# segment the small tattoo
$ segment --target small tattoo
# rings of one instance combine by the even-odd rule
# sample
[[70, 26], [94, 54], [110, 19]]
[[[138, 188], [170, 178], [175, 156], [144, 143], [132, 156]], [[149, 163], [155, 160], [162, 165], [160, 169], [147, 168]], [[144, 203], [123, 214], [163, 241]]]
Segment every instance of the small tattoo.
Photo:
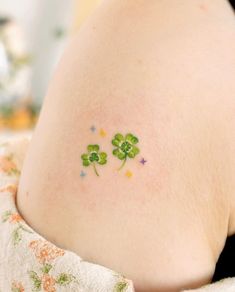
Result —
[[140, 161], [141, 164], [144, 165], [147, 163], [147, 159], [146, 161], [143, 157]]
[[102, 129], [100, 129], [99, 133], [102, 138], [106, 137], [107, 135], [106, 131]]
[[130, 178], [134, 175], [133, 174], [132, 172], [128, 170], [128, 172], [127, 170], [125, 174], [126, 176], [126, 177]]
[[81, 157], [83, 164], [83, 166], [87, 167], [90, 165], [92, 165], [95, 172], [98, 177], [99, 175], [99, 174], [96, 167], [96, 163], [100, 164], [98, 165], [103, 165], [107, 163], [107, 154], [104, 152], [99, 152], [100, 148], [99, 145], [95, 144], [96, 145], [88, 145], [87, 148], [88, 153], [82, 154]]
[[93, 132], [93, 134], [96, 130], [96, 128], [93, 124], [90, 128], [91, 132]]
[[117, 157], [119, 159], [123, 161], [123, 162], [118, 170], [121, 170], [124, 166], [127, 160], [127, 158], [129, 158], [133, 159], [140, 151], [138, 147], [136, 147], [136, 145], [139, 141], [137, 137], [130, 133], [125, 136], [125, 137], [121, 134], [119, 133], [115, 135], [112, 141], [112, 146], [113, 144], [116, 148], [113, 151], [113, 155]]
[[87, 175], [84, 171], [81, 171], [80, 176], [81, 177], [83, 178], [84, 177]]

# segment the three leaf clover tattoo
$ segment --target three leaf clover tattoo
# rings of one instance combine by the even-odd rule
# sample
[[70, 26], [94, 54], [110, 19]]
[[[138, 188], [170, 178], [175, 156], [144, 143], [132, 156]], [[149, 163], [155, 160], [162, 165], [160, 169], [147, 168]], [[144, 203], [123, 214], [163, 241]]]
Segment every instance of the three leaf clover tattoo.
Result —
[[81, 158], [83, 162], [83, 166], [87, 167], [90, 165], [92, 165], [97, 176], [99, 176], [99, 174], [96, 167], [96, 163], [103, 165], [107, 163], [107, 154], [104, 152], [99, 152], [100, 148], [99, 145], [95, 144], [96, 145], [88, 145], [87, 148], [88, 153], [83, 154], [82, 153]]
[[138, 147], [136, 147], [136, 145], [139, 141], [137, 137], [130, 133], [125, 136], [125, 137], [121, 134], [119, 133], [115, 135], [112, 141], [112, 144], [117, 147], [113, 150], [113, 155], [117, 157], [118, 159], [123, 160], [123, 162], [119, 169], [120, 170], [123, 168], [127, 160], [127, 158], [134, 158], [140, 151]]

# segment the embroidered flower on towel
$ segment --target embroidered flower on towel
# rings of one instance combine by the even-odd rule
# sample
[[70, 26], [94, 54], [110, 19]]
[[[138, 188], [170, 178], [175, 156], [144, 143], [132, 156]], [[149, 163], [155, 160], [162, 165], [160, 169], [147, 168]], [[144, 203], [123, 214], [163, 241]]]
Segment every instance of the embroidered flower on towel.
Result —
[[15, 163], [13, 161], [12, 156], [0, 156], [0, 172], [7, 173], [5, 174], [12, 175], [19, 175], [20, 173], [20, 172], [17, 168]]
[[43, 291], [49, 292], [53, 292], [57, 291], [56, 286], [62, 287], [69, 286], [72, 282], [78, 284], [78, 282], [75, 277], [71, 274], [66, 273], [62, 273], [57, 276], [51, 276], [49, 273], [52, 268], [53, 268], [52, 265], [45, 264], [41, 269], [41, 272], [43, 272], [39, 274], [34, 271], [29, 271], [29, 276], [32, 282], [33, 287], [33, 291], [41, 291], [43, 287]]
[[125, 281], [120, 281], [118, 282], [117, 282], [114, 288], [114, 292], [124, 292], [126, 291], [128, 287], [128, 283]]
[[15, 197], [17, 190], [17, 186], [15, 185], [10, 185], [6, 187], [5, 187], [1, 189], [0, 188], [0, 193], [7, 192], [9, 192]]
[[39, 274], [34, 271], [29, 271], [29, 275], [34, 287], [34, 289], [39, 290], [43, 287], [44, 291], [49, 292], [56, 292], [56, 286], [64, 286], [68, 285], [73, 282], [78, 283], [75, 276], [71, 274], [67, 273], [61, 273], [56, 277], [52, 277], [49, 272], [54, 268], [55, 264], [50, 263], [57, 258], [65, 255], [65, 251], [44, 240], [40, 239], [38, 240], [30, 241], [29, 248], [33, 250], [34, 254], [38, 261], [42, 266], [40, 269], [42, 274]]
[[10, 215], [9, 220], [10, 223], [17, 223], [24, 220], [23, 219], [18, 213], [14, 213]]
[[36, 258], [38, 259], [39, 263], [43, 264], [47, 262], [49, 262], [57, 258], [58, 257], [63, 256], [65, 253], [65, 251], [61, 249], [46, 241], [39, 239], [40, 240], [31, 241], [29, 245], [29, 246], [33, 251]]
[[56, 292], [55, 283], [56, 285], [56, 280], [54, 278], [47, 274], [44, 274], [42, 277], [42, 283], [43, 289], [47, 292]]
[[22, 240], [22, 233], [25, 232], [32, 233], [32, 231], [28, 229], [27, 225], [26, 227], [23, 218], [17, 213], [10, 210], [6, 210], [2, 215], [2, 222], [4, 223], [8, 222], [8, 223], [16, 225], [16, 226], [12, 232], [12, 236], [13, 244], [16, 245]]
[[127, 279], [122, 275], [115, 272], [114, 271], [113, 276], [117, 278], [116, 283], [112, 291], [113, 292], [123, 292], [128, 291], [126, 290], [133, 286], [131, 281]]
[[19, 282], [13, 281], [11, 288], [11, 292], [25, 292], [25, 290], [21, 282]]

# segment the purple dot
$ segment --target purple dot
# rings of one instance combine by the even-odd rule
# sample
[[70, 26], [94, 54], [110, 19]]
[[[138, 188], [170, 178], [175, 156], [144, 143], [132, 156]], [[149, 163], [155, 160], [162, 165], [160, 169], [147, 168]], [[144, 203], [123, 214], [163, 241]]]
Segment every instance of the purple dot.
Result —
[[146, 161], [143, 157], [140, 161], [141, 164], [144, 165], [145, 165], [146, 162], [147, 164], [147, 159]]

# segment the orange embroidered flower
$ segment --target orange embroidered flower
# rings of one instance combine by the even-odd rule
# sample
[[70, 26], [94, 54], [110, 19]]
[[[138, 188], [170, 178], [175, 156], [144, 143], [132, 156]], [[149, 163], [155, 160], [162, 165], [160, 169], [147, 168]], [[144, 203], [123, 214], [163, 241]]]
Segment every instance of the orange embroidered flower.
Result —
[[17, 186], [15, 185], [10, 185], [6, 187], [6, 190], [11, 193], [12, 193], [12, 194], [15, 198], [17, 190]]
[[10, 192], [14, 197], [16, 194], [17, 190], [17, 186], [15, 185], [10, 185], [6, 187], [5, 187], [1, 189], [0, 188], [0, 193], [3, 192]]
[[0, 170], [3, 172], [9, 173], [10, 172], [14, 169], [16, 169], [16, 165], [15, 164], [11, 159], [10, 157], [1, 156], [0, 159]]
[[56, 282], [54, 278], [47, 274], [44, 274], [42, 278], [42, 284], [44, 291], [49, 292], [56, 292], [55, 284]]
[[21, 282], [15, 282], [15, 280], [12, 284], [12, 286], [11, 290], [14, 292], [24, 292], [25, 290]]
[[33, 250], [35, 255], [39, 262], [40, 263], [45, 264], [43, 263], [49, 262], [60, 256], [62, 256], [66, 253], [62, 249], [58, 248], [50, 243], [44, 240], [40, 240], [42, 239], [38, 240], [37, 240], [30, 242], [29, 247]]
[[17, 189], [16, 185], [10, 185], [4, 188], [0, 189], [0, 193], [7, 192], [9, 192], [13, 194], [15, 193]]
[[18, 174], [19, 172], [19, 170], [17, 168], [15, 163], [13, 162], [11, 157], [1, 156], [0, 157], [0, 172], [7, 173], [7, 174], [11, 174], [13, 173]]
[[23, 220], [23, 219], [18, 213], [15, 213], [11, 214], [11, 215], [9, 219], [10, 223], [17, 223]]
[[15, 185], [8, 185], [10, 186], [6, 187], [6, 191], [8, 191], [14, 195], [15, 197], [17, 190], [17, 186]]

